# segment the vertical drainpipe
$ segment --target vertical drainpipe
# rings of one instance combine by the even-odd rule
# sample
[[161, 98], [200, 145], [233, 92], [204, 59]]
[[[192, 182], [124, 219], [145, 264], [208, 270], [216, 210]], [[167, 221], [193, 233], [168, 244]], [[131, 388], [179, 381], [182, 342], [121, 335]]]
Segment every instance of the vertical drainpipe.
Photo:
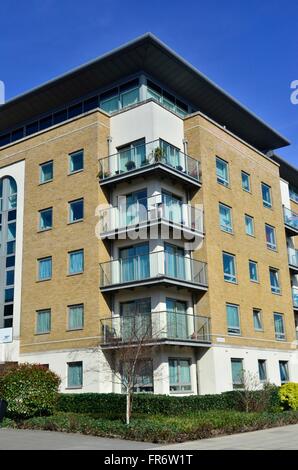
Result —
[[108, 156], [112, 155], [111, 154], [111, 149], [112, 137], [109, 135], [107, 138], [108, 152]]

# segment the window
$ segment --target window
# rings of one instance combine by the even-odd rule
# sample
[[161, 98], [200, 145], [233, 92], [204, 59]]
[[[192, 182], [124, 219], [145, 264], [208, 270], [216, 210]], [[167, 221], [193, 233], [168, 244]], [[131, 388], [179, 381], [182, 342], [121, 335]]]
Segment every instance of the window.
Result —
[[232, 358], [231, 361], [232, 378], [233, 388], [235, 389], [239, 388], [243, 388], [243, 376], [244, 372], [243, 367], [243, 359]]
[[289, 195], [290, 199], [296, 203], [298, 203], [298, 189], [290, 185], [289, 186]]
[[219, 203], [219, 208], [220, 226], [221, 230], [226, 232], [231, 233], [233, 232], [232, 221], [232, 217], [231, 212], [232, 212], [231, 208], [221, 203]]
[[45, 183], [53, 180], [53, 161], [49, 161], [40, 165], [40, 183]]
[[68, 375], [67, 373], [68, 379], [68, 388], [81, 388], [83, 384], [83, 364], [80, 360], [76, 362], [70, 362], [66, 365], [68, 365]]
[[281, 384], [283, 384], [289, 382], [289, 376], [288, 361], [279, 361], [279, 365]]
[[69, 222], [72, 223], [83, 220], [84, 214], [84, 201], [83, 199], [79, 199], [74, 201], [69, 202]]
[[41, 210], [39, 213], [39, 229], [42, 230], [48, 230], [52, 228], [53, 220], [53, 210], [52, 208], [48, 208], [48, 209]]
[[228, 304], [226, 305], [227, 319], [227, 326], [228, 334], [236, 335], [240, 335], [240, 329], [239, 310], [239, 306], [232, 304]]
[[276, 242], [275, 228], [273, 226], [266, 224], [265, 225], [265, 229], [267, 248], [269, 249], [276, 250], [277, 247]]
[[52, 257], [46, 257], [48, 258], [43, 258], [38, 260], [38, 279], [41, 281], [51, 279], [52, 275]]
[[191, 382], [190, 365], [191, 363], [189, 359], [169, 359], [169, 372], [170, 392], [178, 392], [191, 391]]
[[136, 365], [135, 376], [135, 383], [133, 389], [133, 391], [137, 393], [148, 392], [154, 392], [153, 383], [153, 365], [151, 360], [144, 360], [142, 361], [138, 361]]
[[270, 278], [271, 292], [275, 294], [280, 294], [281, 290], [280, 287], [279, 276], [279, 272], [277, 269], [273, 268], [269, 268]]
[[83, 170], [84, 166], [84, 154], [83, 150], [79, 150], [81, 151], [78, 151], [69, 155], [69, 172], [72, 173], [79, 172], [77, 171]]
[[81, 303], [80, 305], [73, 305], [68, 307], [68, 329], [71, 330], [75, 330], [82, 329], [84, 325], [84, 307]]
[[251, 190], [250, 179], [250, 175], [247, 173], [243, 171], [241, 171], [242, 189], [245, 191], [250, 192]]
[[235, 260], [235, 256], [224, 252], [223, 255], [223, 264], [224, 276], [224, 280], [228, 282], [235, 283], [237, 282], [236, 275]]
[[261, 183], [262, 192], [263, 204], [264, 207], [271, 208], [272, 206], [271, 187], [265, 184], [266, 183]]
[[261, 310], [257, 309], [253, 309], [253, 322], [255, 331], [263, 331], [262, 314]]
[[279, 341], [284, 341], [285, 339], [285, 335], [284, 318], [283, 314], [278, 313], [274, 313], [274, 323], [275, 335], [275, 339]]
[[41, 310], [37, 311], [37, 315], [36, 332], [38, 334], [42, 334], [49, 333], [51, 329], [51, 310], [49, 309], [44, 309], [46, 310]]
[[259, 378], [260, 382], [266, 382], [267, 380], [267, 373], [266, 360], [260, 359], [258, 361], [258, 366]]
[[228, 163], [220, 158], [218, 157], [216, 157], [216, 168], [217, 182], [225, 186], [229, 186], [229, 176]]
[[84, 251], [82, 250], [75, 250], [77, 251], [69, 252], [69, 274], [75, 274], [82, 273], [84, 270]]
[[247, 235], [254, 236], [254, 219], [253, 217], [246, 214], [245, 215], [245, 227], [246, 233]]
[[258, 282], [259, 281], [258, 276], [258, 266], [257, 262], [250, 260], [249, 261], [249, 271], [250, 281], [254, 282]]

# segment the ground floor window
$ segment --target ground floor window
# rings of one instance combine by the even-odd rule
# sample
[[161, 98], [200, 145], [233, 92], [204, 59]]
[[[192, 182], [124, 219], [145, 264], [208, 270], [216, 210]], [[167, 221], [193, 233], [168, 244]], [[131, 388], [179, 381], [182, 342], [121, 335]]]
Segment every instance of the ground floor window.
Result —
[[243, 359], [233, 358], [232, 357], [231, 362], [232, 378], [233, 388], [235, 389], [239, 388], [243, 388], [243, 372], [244, 374], [243, 365]]
[[135, 370], [133, 374], [132, 369], [132, 361], [122, 363], [121, 369], [121, 373], [122, 393], [128, 392], [127, 391], [129, 384], [132, 384], [133, 392], [137, 393], [150, 392], [154, 392], [153, 377], [153, 367], [152, 360], [149, 359], [139, 360], [135, 366]]
[[70, 362], [67, 364], [68, 368], [68, 372], [67, 376], [68, 380], [68, 388], [81, 388], [83, 384], [83, 364], [80, 360], [76, 362]]
[[266, 382], [267, 378], [267, 373], [266, 360], [260, 359], [258, 361], [258, 366], [259, 378], [261, 382]]
[[173, 358], [169, 360], [169, 372], [170, 392], [178, 392], [191, 391], [191, 380], [190, 367], [191, 363], [190, 359], [179, 359]]
[[289, 376], [288, 361], [279, 361], [279, 366], [281, 383], [283, 384], [289, 382]]

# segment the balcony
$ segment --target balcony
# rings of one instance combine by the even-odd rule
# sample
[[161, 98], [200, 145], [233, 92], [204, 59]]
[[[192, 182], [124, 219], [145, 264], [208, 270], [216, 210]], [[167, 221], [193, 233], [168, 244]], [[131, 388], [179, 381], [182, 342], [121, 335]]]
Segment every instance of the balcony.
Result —
[[206, 317], [170, 311], [156, 312], [141, 313], [129, 316], [115, 316], [101, 320], [102, 336], [102, 342], [101, 346], [106, 349], [110, 349], [119, 348], [123, 346], [162, 344], [193, 346], [206, 346], [211, 343], [210, 326], [210, 319]]
[[194, 291], [206, 291], [208, 285], [206, 263], [180, 255], [169, 253], [165, 251], [160, 251], [147, 254], [134, 256], [115, 260], [100, 264], [100, 287], [102, 292], [108, 292], [128, 288], [143, 286], [164, 285], [189, 288]]
[[176, 180], [187, 184], [196, 189], [201, 186], [200, 177], [200, 162], [196, 159], [192, 158], [185, 154], [175, 147], [160, 139], [125, 150], [99, 160], [99, 177], [101, 186], [106, 186], [117, 183], [131, 180], [131, 178], [140, 175], [145, 177], [152, 172], [160, 172], [167, 177], [171, 176]]
[[298, 250], [293, 248], [289, 248], [288, 251], [289, 268], [293, 271], [293, 272], [298, 274]]
[[298, 235], [298, 214], [297, 214], [291, 210], [285, 207], [283, 207], [284, 213], [284, 221], [286, 229], [287, 229], [291, 236]]
[[152, 227], [158, 224], [162, 224], [168, 227], [179, 230], [183, 234], [187, 235], [190, 239], [189, 235], [195, 236], [196, 235], [203, 236], [203, 210], [181, 202], [181, 201], [165, 194], [158, 194], [147, 198], [136, 200], [132, 200], [128, 197], [120, 197], [119, 207], [111, 207], [100, 211], [99, 218], [99, 226], [102, 239], [108, 238], [112, 238], [126, 232], [139, 230], [143, 227]]
[[292, 295], [294, 310], [298, 310], [298, 287], [292, 287]]

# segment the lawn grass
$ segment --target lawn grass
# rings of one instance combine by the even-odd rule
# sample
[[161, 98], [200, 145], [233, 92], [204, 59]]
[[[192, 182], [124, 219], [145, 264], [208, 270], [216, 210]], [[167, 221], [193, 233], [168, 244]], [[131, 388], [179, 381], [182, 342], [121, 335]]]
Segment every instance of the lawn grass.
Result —
[[17, 422], [6, 418], [2, 424], [5, 427], [11, 427], [23, 429], [34, 429], [67, 432], [79, 432], [83, 434], [104, 437], [109, 437], [158, 443], [182, 442], [189, 440], [201, 439], [220, 435], [251, 431], [298, 423], [298, 411], [288, 411], [272, 413], [248, 413], [233, 411], [220, 411], [205, 411], [174, 417], [159, 415], [137, 415], [133, 417], [130, 425], [126, 426], [123, 420], [118, 417], [111, 419], [94, 415], [61, 412], [51, 416], [43, 417], [36, 417]]

